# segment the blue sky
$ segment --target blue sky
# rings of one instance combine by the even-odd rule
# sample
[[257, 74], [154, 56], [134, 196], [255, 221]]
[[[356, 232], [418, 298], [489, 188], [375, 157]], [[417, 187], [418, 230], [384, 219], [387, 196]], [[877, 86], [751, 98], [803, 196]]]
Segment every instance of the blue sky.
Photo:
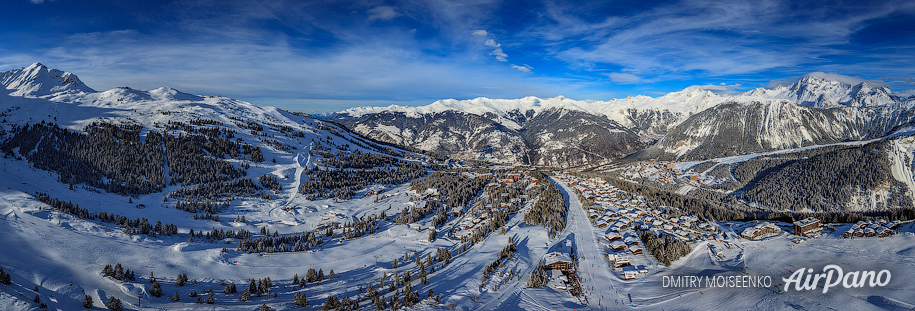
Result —
[[885, 82], [896, 94], [915, 95], [915, 1], [749, 1], [740, 4], [727, 1], [466, 1], [420, 0], [395, 2], [377, 1], [144, 1], [0, 0], [0, 72], [37, 62], [78, 75], [88, 85], [100, 91], [119, 86], [149, 89], [167, 85], [189, 93], [228, 96], [296, 111], [316, 113], [367, 105], [423, 105], [442, 98], [517, 98], [529, 96], [603, 100], [634, 95], [655, 96], [694, 85], [708, 85], [720, 91], [743, 91], [817, 70]]

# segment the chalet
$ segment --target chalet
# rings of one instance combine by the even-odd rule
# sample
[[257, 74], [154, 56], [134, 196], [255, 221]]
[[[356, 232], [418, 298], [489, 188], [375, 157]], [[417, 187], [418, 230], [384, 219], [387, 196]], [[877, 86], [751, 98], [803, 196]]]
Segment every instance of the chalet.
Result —
[[626, 244], [624, 243], [619, 242], [615, 242], [610, 244], [610, 248], [615, 251], [626, 249]]
[[628, 247], [629, 251], [634, 255], [642, 254], [643, 252], [643, 248], [637, 245], [633, 245]]
[[607, 222], [602, 221], [597, 224], [597, 227], [601, 228], [605, 228], [609, 226], [609, 223]]
[[487, 184], [487, 186], [486, 186], [488, 190], [497, 190], [501, 188], [501, 185], [497, 183], [489, 183], [491, 184]]
[[628, 280], [635, 279], [638, 272], [636, 271], [624, 271], [623, 274], [624, 279]]
[[560, 244], [560, 248], [556, 251], [550, 253], [546, 255], [545, 262], [545, 267], [550, 270], [554, 269], [558, 269], [567, 272], [573, 272], [575, 269], [570, 255], [572, 248], [572, 241], [566, 240]]
[[823, 229], [820, 226], [820, 222], [817, 218], [811, 217], [801, 220], [797, 221], [793, 223], [794, 227], [795, 234], [801, 236], [806, 236], [818, 233]]
[[771, 223], [765, 222], [757, 225], [753, 227], [745, 229], [741, 234], [741, 238], [742, 237], [749, 240], [754, 240], [760, 237], [781, 233], [781, 229], [777, 226]]
[[627, 257], [623, 256], [613, 255], [612, 254], [607, 256], [611, 258], [611, 261], [616, 269], [617, 268], [618, 268], [626, 266], [631, 265], [630, 261]]
[[609, 233], [611, 234], [607, 234], [603, 237], [608, 241], [613, 241], [622, 239], [622, 236], [618, 234], [614, 233]]
[[511, 173], [513, 174], [508, 174], [507, 177], [512, 179], [517, 180], [522, 178], [522, 175], [518, 173]]

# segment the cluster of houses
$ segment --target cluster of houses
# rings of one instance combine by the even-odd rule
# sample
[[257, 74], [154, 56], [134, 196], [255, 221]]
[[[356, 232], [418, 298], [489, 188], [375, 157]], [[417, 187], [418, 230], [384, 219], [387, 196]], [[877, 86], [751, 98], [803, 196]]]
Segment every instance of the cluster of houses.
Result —
[[741, 237], [750, 240], [755, 240], [774, 235], [781, 233], [781, 229], [777, 226], [768, 222], [764, 222], [752, 227], [746, 229], [741, 233]]
[[610, 261], [614, 268], [622, 268], [622, 277], [627, 280], [635, 279], [638, 274], [648, 275], [648, 270], [645, 268], [637, 268], [633, 267], [630, 258], [627, 256], [616, 254], [608, 254], [606, 258]]
[[[511, 208], [521, 208], [531, 199], [540, 187], [539, 180], [529, 175], [517, 172], [509, 172], [502, 174], [493, 175], [492, 173], [481, 174], [470, 172], [461, 172], [462, 176], [469, 178], [491, 178], [493, 181], [486, 185], [487, 192], [491, 195], [478, 202], [476, 208], [472, 208], [453, 230], [453, 236], [459, 236], [470, 233], [479, 225], [489, 219], [494, 212], [500, 210], [505, 210]], [[456, 207], [452, 210], [453, 216], [459, 216], [464, 207]], [[508, 192], [517, 193], [522, 193], [518, 195], [512, 195]]]
[[585, 199], [593, 200], [597, 206], [589, 207], [589, 217], [593, 219], [595, 226], [602, 228], [609, 228], [608, 232], [613, 232], [621, 234], [636, 226], [641, 229], [667, 233], [685, 240], [695, 239], [724, 240], [716, 225], [699, 221], [698, 217], [691, 215], [676, 217], [671, 216], [665, 211], [670, 207], [650, 208], [643, 196], [638, 196], [631, 199], [623, 199], [621, 195], [626, 192], [605, 181], [597, 178], [583, 180], [565, 173], [559, 173], [556, 177], [567, 183]]
[[898, 220], [888, 222], [882, 219], [879, 219], [875, 221], [860, 221], [852, 226], [843, 234], [842, 238], [859, 237], [870, 237], [877, 236], [881, 238], [896, 234], [897, 232], [893, 229], [897, 227], [902, 223]]
[[623, 233], [607, 233], [604, 237], [610, 244], [609, 248], [615, 252], [627, 251], [634, 255], [642, 254], [644, 250], [640, 244], [640, 241], [629, 232]]
[[625, 175], [634, 178], [642, 178], [661, 183], [677, 184], [680, 180], [698, 186], [705, 186], [710, 183], [715, 183], [715, 177], [708, 177], [704, 178], [697, 173], [688, 170], [684, 171], [676, 167], [680, 162], [671, 162], [650, 160], [646, 162], [641, 162], [636, 165], [632, 166], [626, 171]]

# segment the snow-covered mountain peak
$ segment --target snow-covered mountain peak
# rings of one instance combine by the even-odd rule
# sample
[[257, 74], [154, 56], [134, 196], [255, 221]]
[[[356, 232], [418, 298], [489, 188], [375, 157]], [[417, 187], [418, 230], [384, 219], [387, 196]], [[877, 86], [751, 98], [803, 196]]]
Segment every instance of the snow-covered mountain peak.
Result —
[[153, 90], [148, 91], [151, 97], [157, 100], [180, 101], [194, 101], [201, 100], [203, 97], [200, 96], [182, 92], [168, 86], [164, 86]]
[[49, 68], [41, 63], [35, 63], [29, 66], [0, 73], [0, 83], [12, 96], [39, 97], [63, 93], [90, 93], [95, 91], [83, 83], [76, 75], [71, 73]]
[[772, 88], [758, 88], [745, 93], [744, 96], [749, 96], [788, 99], [798, 104], [822, 109], [843, 106], [863, 107], [880, 106], [899, 102], [899, 98], [884, 84], [878, 81], [870, 81], [855, 77], [819, 72], [814, 72], [802, 76], [793, 83], [788, 85], [782, 84]]

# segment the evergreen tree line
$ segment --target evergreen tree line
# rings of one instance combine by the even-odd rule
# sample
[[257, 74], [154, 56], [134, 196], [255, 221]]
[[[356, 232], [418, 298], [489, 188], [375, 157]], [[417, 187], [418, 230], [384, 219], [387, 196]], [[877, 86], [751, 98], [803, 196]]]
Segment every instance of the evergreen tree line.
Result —
[[529, 287], [539, 287], [546, 286], [549, 281], [548, 275], [547, 275], [545, 266], [543, 262], [539, 262], [536, 268], [532, 271], [530, 276], [526, 284]]
[[422, 192], [430, 188], [438, 189], [441, 201], [445, 202], [449, 206], [466, 206], [470, 204], [473, 198], [477, 196], [487, 183], [491, 182], [491, 177], [486, 177], [468, 178], [461, 175], [459, 171], [451, 171], [445, 172], [437, 171], [423, 178], [415, 180], [410, 183], [410, 188], [417, 192]]
[[659, 235], [649, 231], [644, 230], [639, 233], [640, 240], [646, 245], [646, 250], [650, 253], [660, 262], [666, 266], [670, 266], [671, 262], [675, 261], [681, 257], [691, 253], [691, 247], [687, 243], [668, 234], [663, 233]]
[[426, 171], [423, 166], [415, 163], [405, 163], [399, 167], [388, 166], [383, 168], [364, 169], [310, 168], [303, 173], [307, 177], [299, 187], [299, 193], [305, 195], [309, 200], [334, 198], [340, 200], [350, 200], [356, 192], [369, 186], [378, 184], [387, 185], [393, 185], [402, 184], [425, 175]]
[[282, 186], [278, 182], [277, 177], [272, 175], [267, 175], [266, 173], [258, 177], [258, 180], [264, 188], [273, 190], [275, 194], [280, 192], [278, 191], [282, 191]]
[[[524, 215], [524, 220], [525, 224], [542, 226], [550, 230], [549, 235], [552, 238], [565, 228], [568, 209], [564, 198], [560, 192], [552, 182], [545, 181], [547, 187], [539, 197], [532, 208]], [[540, 176], [539, 180], [545, 180], [544, 176]]]
[[336, 223], [326, 228], [319, 228], [311, 231], [280, 235], [276, 231], [271, 235], [269, 231], [263, 227], [261, 233], [262, 237], [253, 237], [248, 236], [238, 243], [236, 250], [252, 253], [299, 252], [309, 250], [324, 243], [324, 237], [334, 237], [334, 229], [342, 229], [339, 237], [345, 239], [351, 239], [360, 237], [366, 234], [373, 234], [378, 227], [378, 219], [384, 219], [385, 215], [383, 213], [379, 215], [365, 216], [356, 221], [344, 223], [342, 226]]
[[109, 276], [119, 281], [134, 281], [136, 280], [134, 271], [127, 269], [125, 270], [119, 262], [113, 267], [109, 264], [106, 265], [101, 272], [103, 276]]
[[[499, 268], [504, 266], [503, 260], [511, 258], [511, 257], [517, 249], [514, 242], [513, 238], [509, 237], [508, 243], [500, 252], [498, 258], [485, 267], [483, 275], [480, 280], [481, 281], [480, 286], [481, 288], [485, 287], [485, 282], [490, 279], [492, 274]], [[512, 270], [510, 275], [514, 275], [514, 270]], [[495, 289], [499, 288], [497, 284], [494, 288]]]
[[[18, 149], [20, 157], [24, 157], [37, 168], [57, 172], [61, 183], [86, 185], [109, 192], [124, 195], [140, 195], [163, 191], [165, 186], [181, 185], [179, 189], [168, 196], [179, 200], [181, 209], [192, 212], [203, 211], [214, 213], [225, 205], [211, 202], [250, 196], [258, 194], [260, 188], [252, 181], [245, 177], [245, 168], [237, 168], [223, 159], [226, 155], [240, 159], [246, 154], [259, 153], [259, 148], [233, 141], [234, 131], [215, 128], [197, 128], [178, 122], [170, 123], [167, 128], [180, 128], [190, 133], [180, 133], [176, 136], [153, 131], [146, 133], [145, 141], [141, 141], [142, 124], [116, 124], [96, 122], [86, 126], [83, 134], [63, 128], [54, 123], [42, 123], [13, 128], [10, 138], [0, 144], [0, 149], [7, 157], [16, 155], [14, 151]], [[167, 165], [168, 177], [164, 174]]]
[[125, 216], [104, 212], [94, 213], [90, 213], [88, 209], [82, 208], [68, 201], [66, 202], [50, 197], [46, 194], [36, 192], [34, 196], [36, 199], [62, 212], [74, 215], [82, 219], [86, 219], [93, 220], [97, 219], [102, 222], [113, 223], [119, 227], [123, 227], [126, 234], [144, 234], [152, 236], [169, 236], [178, 234], [178, 227], [172, 223], [164, 224], [157, 220], [155, 225], [150, 225], [149, 220], [145, 218], [140, 218], [130, 219]]
[[139, 195], [162, 191], [165, 185], [164, 165], [161, 148], [162, 135], [156, 132], [148, 132], [145, 143], [140, 141], [141, 125], [132, 124], [122, 125], [95, 122], [85, 127], [85, 133], [76, 132], [59, 126], [55, 123], [42, 122], [38, 124], [13, 127], [11, 134], [13, 136], [0, 144], [0, 150], [8, 157], [15, 155], [13, 150], [17, 148], [19, 154], [39, 169], [57, 172], [61, 183], [72, 184], [85, 184], [109, 192], [125, 195]]
[[883, 140], [859, 146], [848, 146], [844, 148], [835, 148], [830, 152], [822, 153], [803, 159], [793, 160], [782, 165], [776, 170], [769, 172], [761, 172], [740, 192], [740, 198], [751, 202], [755, 202], [772, 210], [781, 211], [795, 211], [808, 209], [817, 212], [843, 211], [851, 199], [856, 196], [873, 192], [881, 188], [889, 190], [890, 194], [887, 202], [878, 202], [876, 209], [881, 210], [890, 208], [915, 209], [909, 197], [905, 194], [907, 187], [891, 175], [892, 165], [887, 156], [890, 146], [888, 141]]
[[232, 239], [247, 239], [251, 237], [251, 233], [245, 229], [241, 228], [237, 230], [226, 230], [221, 228], [217, 229], [214, 227], [209, 231], [200, 230], [196, 232], [192, 229], [190, 229], [189, 235], [191, 238], [196, 237], [199, 239], [215, 240]]

